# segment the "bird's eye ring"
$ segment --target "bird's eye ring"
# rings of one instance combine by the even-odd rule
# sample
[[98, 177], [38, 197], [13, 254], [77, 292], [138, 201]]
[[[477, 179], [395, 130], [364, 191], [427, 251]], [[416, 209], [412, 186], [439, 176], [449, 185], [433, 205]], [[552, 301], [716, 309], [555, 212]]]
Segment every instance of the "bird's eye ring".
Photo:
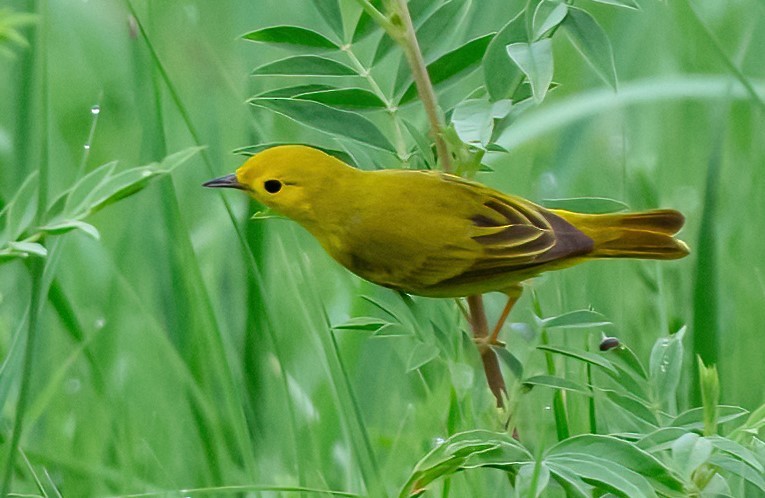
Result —
[[280, 191], [282, 187], [282, 182], [275, 180], [271, 179], [273, 180], [268, 180], [264, 182], [264, 189], [269, 193], [274, 194]]

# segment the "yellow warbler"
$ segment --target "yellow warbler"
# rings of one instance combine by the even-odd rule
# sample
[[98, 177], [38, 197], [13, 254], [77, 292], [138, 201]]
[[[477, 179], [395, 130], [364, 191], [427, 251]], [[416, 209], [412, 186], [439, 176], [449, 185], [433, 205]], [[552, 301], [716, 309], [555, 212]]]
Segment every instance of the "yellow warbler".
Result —
[[[544, 271], [564, 268], [583, 261], [601, 258], [623, 258], [674, 259], [688, 255], [688, 246], [673, 236], [685, 223], [682, 214], [671, 209], [622, 214], [584, 214], [555, 209], [547, 209], [522, 198], [505, 194], [478, 183], [436, 171], [393, 170], [367, 171], [358, 170], [319, 150], [302, 145], [288, 145], [267, 149], [251, 157], [233, 174], [206, 182], [204, 186], [242, 189], [263, 204], [298, 222], [312, 234], [335, 260], [362, 278], [383, 286], [417, 295], [436, 297], [460, 297], [500, 290], [510, 297], [501, 322], [520, 293], [519, 283]], [[492, 341], [496, 339], [500, 322], [492, 335]]]

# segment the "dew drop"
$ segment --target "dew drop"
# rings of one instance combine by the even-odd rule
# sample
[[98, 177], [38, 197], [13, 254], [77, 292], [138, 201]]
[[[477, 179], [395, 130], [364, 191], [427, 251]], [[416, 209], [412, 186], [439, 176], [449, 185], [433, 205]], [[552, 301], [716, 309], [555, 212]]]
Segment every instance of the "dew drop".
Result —
[[91, 107], [91, 114], [95, 116], [99, 114], [100, 112], [100, 107], [99, 105], [95, 105]]
[[433, 441], [433, 446], [438, 446], [442, 445], [445, 441], [445, 439], [440, 437], [436, 437]]
[[84, 148], [86, 151], [91, 149], [89, 148], [91, 147], [90, 144], [86, 144], [85, 143]]
[[95, 321], [95, 325], [96, 329], [102, 329], [105, 325], [106, 322], [104, 318], [100, 318]]

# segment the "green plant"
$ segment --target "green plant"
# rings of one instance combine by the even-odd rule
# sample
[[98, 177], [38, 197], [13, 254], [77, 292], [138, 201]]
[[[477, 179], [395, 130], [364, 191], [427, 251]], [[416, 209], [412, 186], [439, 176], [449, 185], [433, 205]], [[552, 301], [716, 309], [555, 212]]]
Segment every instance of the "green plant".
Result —
[[[343, 0], [104, 2], [11, 0], [12, 13], [36, 21], [20, 33], [29, 47], [0, 42], [14, 57], [0, 57], [0, 224], [31, 219], [17, 237], [3, 236], [0, 272], [0, 447], [7, 491], [33, 496], [392, 496], [422, 491], [425, 496], [574, 496], [643, 495], [759, 497], [762, 493], [761, 323], [765, 318], [762, 254], [765, 209], [761, 106], [763, 83], [761, 5], [756, 2], [550, 1], [409, 1], [408, 9], [439, 108], [433, 120], [421, 104], [408, 55], [379, 23], [401, 29], [400, 2]], [[304, 231], [283, 219], [248, 221], [259, 208], [200, 189], [201, 182], [234, 169], [241, 161], [231, 151], [249, 154], [271, 144], [297, 142], [321, 147], [361, 167], [447, 168], [495, 187], [556, 207], [599, 212], [668, 206], [685, 212], [692, 257], [670, 264], [602, 262], [533, 280], [502, 335], [509, 348], [495, 350], [508, 394], [498, 412], [474, 344], [465, 302], [411, 298], [366, 284], [336, 266]], [[146, 189], [96, 212], [76, 208], [75, 185], [94, 175], [136, 179], [113, 164], [147, 164], [189, 147], [207, 146], [189, 166], [159, 175]], [[489, 318], [499, 315], [503, 302], [489, 294], [482, 303]], [[699, 353], [720, 372], [690, 373]], [[630, 346], [600, 352], [603, 333]], [[605, 466], [603, 455], [622, 456]], [[22, 204], [36, 213], [22, 216]]]

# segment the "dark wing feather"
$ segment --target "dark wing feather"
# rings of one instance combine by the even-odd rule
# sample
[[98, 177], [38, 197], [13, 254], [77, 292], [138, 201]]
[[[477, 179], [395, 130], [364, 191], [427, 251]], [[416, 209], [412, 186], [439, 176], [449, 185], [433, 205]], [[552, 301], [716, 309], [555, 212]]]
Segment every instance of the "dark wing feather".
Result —
[[481, 208], [481, 212], [471, 217], [475, 232], [472, 239], [481, 245], [482, 253], [469, 268], [457, 275], [442, 281], [440, 285], [456, 284], [480, 280], [487, 277], [521, 271], [555, 261], [587, 254], [593, 250], [594, 244], [592, 240], [565, 220], [549, 211], [517, 197], [498, 195], [493, 191], [486, 189], [490, 195]]
[[562, 218], [547, 210], [521, 198], [508, 196], [479, 184], [449, 175], [427, 172], [428, 176], [459, 186], [459, 192], [452, 192], [463, 202], [462, 207], [470, 206], [465, 219], [465, 231], [460, 233], [457, 240], [451, 239], [436, 251], [431, 252], [417, 265], [409, 266], [406, 272], [397, 274], [390, 283], [381, 282], [391, 287], [426, 293], [431, 290], [443, 290], [504, 275], [512, 279], [512, 274], [547, 263], [588, 253], [593, 250], [593, 241]]

